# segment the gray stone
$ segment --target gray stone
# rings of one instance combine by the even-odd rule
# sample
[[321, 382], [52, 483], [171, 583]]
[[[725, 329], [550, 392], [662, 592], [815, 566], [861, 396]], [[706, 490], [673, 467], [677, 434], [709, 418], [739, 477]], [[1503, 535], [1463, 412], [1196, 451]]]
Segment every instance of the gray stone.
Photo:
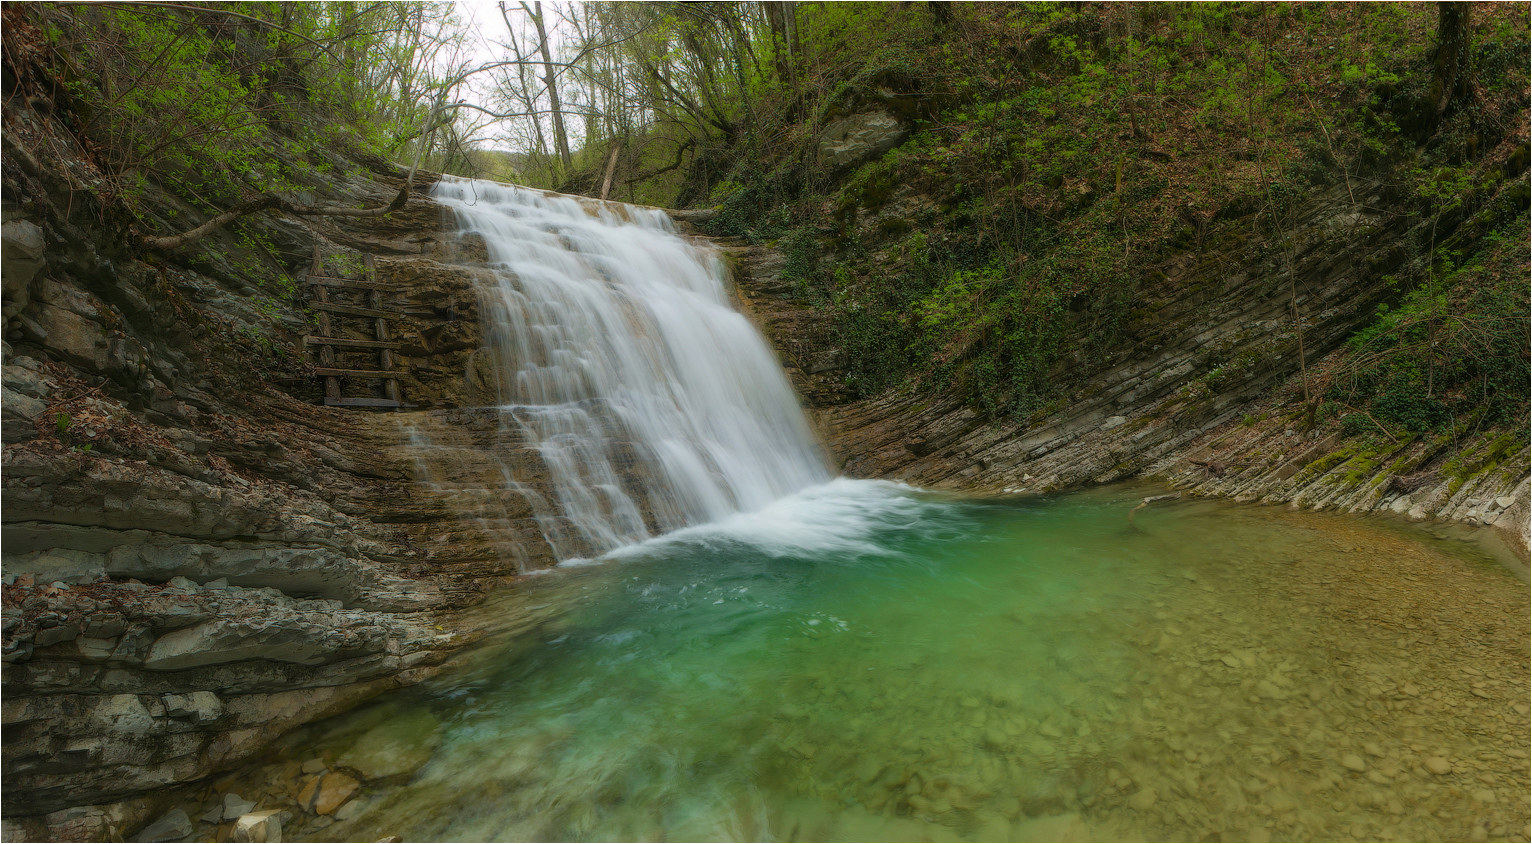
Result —
[[141, 663], [154, 639], [151, 628], [145, 624], [136, 624], [123, 634], [110, 658], [115, 661], [135, 664]]
[[166, 634], [154, 642], [144, 666], [151, 670], [175, 670], [250, 659], [263, 659], [304, 664], [318, 664], [324, 661], [325, 645], [306, 631], [287, 627], [277, 622], [262, 623], [225, 619], [217, 619]]
[[193, 828], [191, 820], [184, 810], [176, 809], [166, 814], [133, 837], [135, 842], [162, 842], [178, 840], [191, 834]]
[[1101, 430], [1109, 430], [1120, 426], [1128, 422], [1127, 417], [1118, 415], [1110, 417], [1101, 425]]
[[254, 801], [247, 800], [235, 793], [231, 792], [224, 795], [223, 804], [223, 820], [233, 820], [245, 815], [253, 810], [257, 806]]
[[1453, 767], [1449, 761], [1440, 757], [1428, 757], [1422, 760], [1422, 764], [1425, 769], [1431, 773], [1440, 776], [1446, 775], [1452, 773]]
[[169, 587], [192, 591], [198, 590], [199, 586], [195, 581], [183, 576], [174, 576], [165, 584]]
[[107, 616], [91, 618], [87, 621], [84, 631], [85, 636], [104, 639], [114, 639], [127, 630], [127, 624], [121, 617]]
[[880, 155], [894, 148], [909, 135], [910, 129], [892, 114], [880, 110], [853, 115], [833, 121], [820, 133], [819, 156], [822, 163], [830, 167], [850, 166]]
[[3, 292], [3, 315], [6, 320], [26, 307], [31, 300], [30, 287], [32, 281], [44, 265], [45, 238], [41, 229], [33, 223], [25, 220], [6, 222], [0, 229], [0, 288]]
[[411, 774], [429, 761], [439, 744], [439, 722], [428, 710], [418, 709], [393, 718], [363, 734], [335, 764], [353, 770], [369, 781], [382, 780]]
[[7, 389], [21, 395], [39, 398], [46, 398], [51, 391], [50, 385], [43, 381], [39, 373], [28, 367], [17, 365], [13, 362], [0, 367], [0, 384]]
[[282, 840], [281, 814], [279, 810], [266, 810], [259, 812], [244, 814], [238, 818], [234, 831], [234, 841], [273, 844]]
[[46, 404], [39, 399], [28, 396], [12, 389], [8, 386], [0, 386], [0, 411], [4, 418], [24, 420], [30, 422], [36, 420], [46, 412]]
[[161, 697], [167, 715], [174, 718], [190, 718], [199, 724], [214, 721], [222, 715], [223, 707], [217, 695], [209, 691], [196, 691], [185, 694], [166, 694]]
[[130, 694], [119, 694], [101, 700], [91, 712], [91, 717], [99, 726], [112, 732], [134, 735], [142, 735], [154, 730], [154, 718], [136, 695]]
[[81, 657], [90, 660], [105, 660], [110, 658], [114, 652], [118, 642], [116, 638], [95, 638], [82, 635], [75, 640]]
[[31, 340], [54, 351], [71, 363], [93, 372], [104, 372], [110, 367], [112, 356], [105, 330], [99, 323], [68, 310], [37, 301], [20, 320], [24, 333]]
[[81, 633], [80, 626], [73, 624], [65, 624], [42, 629], [36, 632], [33, 639], [34, 646], [39, 648], [48, 647], [63, 642], [75, 640]]
[[1144, 788], [1128, 798], [1126, 802], [1129, 807], [1137, 811], [1143, 812], [1147, 810], [1157, 802], [1158, 798], [1157, 792], [1152, 788]]
[[8, 574], [34, 574], [37, 580], [47, 582], [58, 581], [73, 584], [94, 582], [105, 576], [104, 560], [101, 555], [66, 549], [56, 549], [25, 554], [3, 556], [3, 569]]

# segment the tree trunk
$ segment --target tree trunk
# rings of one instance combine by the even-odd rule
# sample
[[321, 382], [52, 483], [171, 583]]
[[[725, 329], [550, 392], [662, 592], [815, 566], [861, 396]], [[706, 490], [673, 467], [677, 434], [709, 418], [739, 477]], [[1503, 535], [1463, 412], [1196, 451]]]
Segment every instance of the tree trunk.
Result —
[[795, 11], [791, 2], [762, 2], [762, 6], [768, 21], [772, 35], [773, 58], [778, 78], [782, 84], [796, 89], [797, 83], [796, 71], [797, 33]]
[[1465, 100], [1471, 95], [1470, 86], [1471, 77], [1470, 4], [1466, 2], [1439, 2], [1438, 7], [1439, 16], [1437, 36], [1438, 43], [1434, 64], [1434, 74], [1431, 92], [1434, 107], [1433, 124], [1441, 119], [1455, 100]]
[[619, 154], [622, 148], [622, 143], [620, 139], [613, 139], [612, 148], [607, 164], [599, 198], [604, 200], [608, 198]]
[[557, 89], [555, 72], [553, 66], [540, 1], [533, 3], [534, 8], [528, 10], [536, 29], [544, 66], [544, 82], [550, 99], [555, 141], [561, 161], [566, 172], [572, 169], [572, 157], [570, 151]]

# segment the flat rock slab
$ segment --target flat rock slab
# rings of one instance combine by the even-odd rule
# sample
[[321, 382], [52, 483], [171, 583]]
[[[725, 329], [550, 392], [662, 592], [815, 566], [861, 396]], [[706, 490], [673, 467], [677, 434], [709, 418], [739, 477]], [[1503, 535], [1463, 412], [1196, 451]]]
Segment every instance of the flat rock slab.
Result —
[[353, 770], [369, 781], [382, 780], [411, 774], [429, 761], [440, 743], [439, 731], [440, 723], [430, 712], [422, 709], [406, 713], [368, 731], [337, 761], [337, 765]]

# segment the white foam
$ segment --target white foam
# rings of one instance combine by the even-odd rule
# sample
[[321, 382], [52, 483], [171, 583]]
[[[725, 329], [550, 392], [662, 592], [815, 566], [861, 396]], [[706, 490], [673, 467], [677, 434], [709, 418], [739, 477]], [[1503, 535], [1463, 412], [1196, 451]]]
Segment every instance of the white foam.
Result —
[[838, 478], [777, 500], [755, 511], [736, 513], [711, 523], [685, 528], [647, 542], [613, 551], [605, 559], [625, 559], [663, 552], [679, 545], [697, 545], [715, 548], [742, 543], [770, 557], [835, 555], [846, 556], [880, 555], [891, 553], [876, 537], [892, 529], [917, 529], [939, 526], [947, 506], [923, 497], [913, 487], [895, 482]]

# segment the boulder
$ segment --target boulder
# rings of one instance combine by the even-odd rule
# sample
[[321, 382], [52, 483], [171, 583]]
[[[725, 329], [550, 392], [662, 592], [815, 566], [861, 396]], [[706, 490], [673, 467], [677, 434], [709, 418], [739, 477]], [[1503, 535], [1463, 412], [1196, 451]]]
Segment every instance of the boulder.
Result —
[[255, 801], [250, 801], [235, 793], [229, 792], [224, 795], [222, 816], [222, 820], [233, 820], [241, 818], [253, 810], [256, 806]]
[[233, 619], [219, 618], [165, 634], [155, 641], [143, 666], [151, 670], [169, 671], [250, 659], [260, 659], [312, 665], [325, 662], [327, 648], [324, 642], [310, 632], [290, 624], [289, 620]]
[[31, 300], [30, 291], [31, 282], [44, 265], [45, 238], [41, 229], [33, 223], [25, 220], [6, 222], [0, 229], [0, 285], [3, 289], [3, 316], [6, 321], [26, 307]]
[[119, 694], [101, 699], [92, 710], [91, 716], [98, 726], [113, 733], [139, 735], [146, 735], [154, 729], [154, 718], [136, 694]]
[[101, 555], [66, 549], [55, 549], [27, 554], [7, 555], [3, 556], [3, 569], [6, 574], [33, 574], [39, 582], [61, 581], [68, 584], [92, 583], [105, 575], [104, 561]]
[[328, 815], [332, 813], [353, 796], [360, 787], [360, 782], [344, 773], [332, 772], [323, 776], [314, 799], [313, 810], [317, 815]]
[[175, 809], [161, 817], [134, 836], [133, 840], [137, 842], [161, 842], [178, 840], [192, 834], [192, 822], [184, 810]]
[[835, 120], [828, 124], [820, 134], [819, 155], [821, 163], [832, 168], [850, 167], [888, 152], [908, 137], [910, 130], [899, 118], [885, 111], [878, 110], [853, 115]]
[[363, 734], [349, 750], [337, 760], [336, 765], [355, 771], [368, 781], [386, 780], [411, 774], [429, 761], [439, 744], [439, 722], [428, 710], [420, 709], [389, 720]]
[[234, 832], [234, 842], [262, 842], [266, 844], [281, 842], [281, 814], [279, 810], [266, 810], [242, 815], [236, 821]]
[[220, 717], [223, 710], [222, 703], [216, 695], [209, 691], [197, 691], [186, 694], [166, 694], [161, 698], [168, 716], [174, 718], [188, 718], [199, 724], [213, 721]]

